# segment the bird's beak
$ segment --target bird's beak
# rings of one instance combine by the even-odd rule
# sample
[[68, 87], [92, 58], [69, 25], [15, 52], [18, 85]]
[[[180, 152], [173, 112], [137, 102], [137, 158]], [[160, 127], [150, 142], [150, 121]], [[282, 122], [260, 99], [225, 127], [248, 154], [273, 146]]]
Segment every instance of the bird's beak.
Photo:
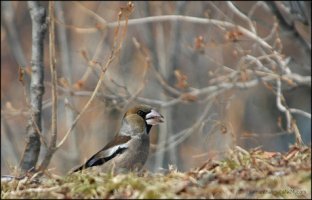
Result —
[[146, 115], [146, 123], [150, 125], [156, 125], [160, 123], [164, 122], [164, 118], [161, 114], [156, 111], [152, 109], [151, 112]]

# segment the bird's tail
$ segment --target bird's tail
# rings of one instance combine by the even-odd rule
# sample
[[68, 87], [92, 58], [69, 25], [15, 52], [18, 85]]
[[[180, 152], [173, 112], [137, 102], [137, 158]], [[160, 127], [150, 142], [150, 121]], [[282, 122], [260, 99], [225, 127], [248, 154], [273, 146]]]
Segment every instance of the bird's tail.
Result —
[[85, 167], [84, 163], [83, 165], [80, 166], [72, 169], [69, 171], [70, 174], [75, 172], [83, 170]]

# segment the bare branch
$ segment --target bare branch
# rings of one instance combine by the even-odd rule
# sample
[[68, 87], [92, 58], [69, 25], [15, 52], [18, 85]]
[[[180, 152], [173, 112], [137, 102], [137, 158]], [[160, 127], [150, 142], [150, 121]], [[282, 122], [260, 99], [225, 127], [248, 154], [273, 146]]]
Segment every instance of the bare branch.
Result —
[[269, 8], [265, 2], [263, 1], [257, 1], [252, 7], [248, 13], [248, 16], [250, 19], [253, 15], [256, 9], [261, 6], [266, 10], [269, 10]]
[[52, 87], [52, 107], [51, 128], [51, 136], [49, 145], [45, 156], [40, 166], [39, 167], [40, 170], [44, 171], [48, 166], [55, 151], [56, 142], [57, 138], [57, 90], [56, 92], [57, 76], [55, 59], [55, 33], [54, 12], [54, 6], [55, 2], [50, 0], [49, 5], [49, 14], [50, 18], [49, 25], [49, 38], [50, 68]]
[[27, 140], [25, 150], [23, 154], [20, 166], [23, 171], [26, 171], [30, 169], [35, 167], [38, 159], [40, 148], [40, 137], [34, 126], [32, 119], [33, 118], [39, 129], [41, 132], [41, 118], [42, 102], [42, 98], [44, 91], [43, 81], [44, 77], [43, 57], [44, 53], [43, 49], [44, 41], [44, 36], [47, 28], [46, 21], [46, 13], [44, 7], [41, 7], [37, 2], [33, 1], [29, 1], [28, 4], [32, 21], [32, 73], [30, 87], [30, 92], [31, 116], [28, 124], [27, 131]]
[[238, 9], [231, 1], [228, 1], [226, 2], [229, 8], [237, 15], [242, 19], [247, 22], [251, 31], [256, 34], [256, 30], [252, 22], [248, 16], [247, 16]]
[[[165, 151], [167, 151], [170, 149], [175, 147], [189, 137], [190, 135], [196, 131], [200, 133], [202, 129], [204, 124], [205, 118], [207, 118], [207, 115], [211, 108], [213, 102], [209, 101], [204, 109], [203, 113], [201, 115], [192, 126], [185, 129], [175, 134], [168, 139], [168, 141], [162, 141], [162, 143], [158, 144], [157, 147], [159, 150], [153, 154], [156, 155], [162, 153]], [[165, 145], [168, 144], [167, 146]]]
[[300, 114], [301, 115], [310, 119], [311, 119], [311, 113], [306, 112], [302, 110], [294, 108], [290, 108], [289, 111], [292, 113]]
[[[196, 17], [180, 15], [164, 15], [160, 16], [154, 16], [136, 19], [130, 19], [128, 23], [128, 26], [144, 24], [145, 23], [165, 22], [168, 21], [179, 21], [192, 23], [199, 24], [210, 24], [214, 25], [218, 27], [231, 28], [231, 29], [235, 28], [246, 36], [255, 41], [259, 43], [260, 45], [269, 50], [272, 50], [272, 48], [268, 43], [258, 36], [252, 32], [247, 29], [243, 28], [243, 27], [226, 21], [222, 21], [213, 19], [200, 18]], [[119, 22], [113, 22], [109, 23], [103, 24], [105, 28], [113, 28], [118, 26]], [[83, 30], [88, 33], [93, 32], [99, 30], [96, 28], [89, 28], [81, 29], [83, 28], [78, 28], [79, 30]], [[121, 21], [120, 20], [120, 25], [123, 25], [127, 22], [123, 21]]]
[[287, 130], [289, 131], [293, 131], [295, 135], [296, 139], [296, 144], [300, 145], [304, 143], [303, 142], [301, 136], [301, 135], [295, 122], [293, 122], [293, 117], [292, 117], [290, 112], [289, 109], [284, 106], [281, 102], [282, 95], [281, 90], [281, 80], [279, 79], [277, 79], [277, 89], [276, 102], [277, 106], [280, 111], [285, 113], [287, 122]]

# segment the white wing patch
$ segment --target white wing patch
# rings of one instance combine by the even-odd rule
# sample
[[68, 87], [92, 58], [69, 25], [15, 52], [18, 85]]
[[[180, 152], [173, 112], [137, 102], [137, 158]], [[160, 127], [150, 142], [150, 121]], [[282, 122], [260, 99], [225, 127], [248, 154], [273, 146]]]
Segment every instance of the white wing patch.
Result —
[[127, 148], [128, 148], [128, 144], [126, 143], [124, 144], [122, 144], [114, 146], [106, 150], [107, 157], [109, 157], [113, 155], [118, 149]]
[[110, 157], [115, 155], [114, 154], [120, 149], [127, 149], [129, 144], [125, 143], [123, 144], [116, 145], [110, 148], [105, 150], [100, 157], [96, 156], [88, 161], [87, 164], [87, 166], [91, 167], [92, 166], [97, 162], [100, 160], [104, 159], [105, 160]]

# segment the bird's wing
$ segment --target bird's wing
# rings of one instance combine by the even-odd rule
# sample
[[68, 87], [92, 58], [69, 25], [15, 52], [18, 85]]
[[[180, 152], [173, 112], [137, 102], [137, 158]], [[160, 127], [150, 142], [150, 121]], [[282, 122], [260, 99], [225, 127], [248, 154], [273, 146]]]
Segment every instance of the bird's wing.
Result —
[[94, 167], [92, 166], [100, 165], [110, 160], [119, 154], [123, 153], [128, 147], [128, 146], [127, 142], [132, 138], [129, 136], [122, 136], [118, 135], [102, 149], [94, 155], [84, 164], [73, 171], [74, 172], [81, 170], [85, 168]]

